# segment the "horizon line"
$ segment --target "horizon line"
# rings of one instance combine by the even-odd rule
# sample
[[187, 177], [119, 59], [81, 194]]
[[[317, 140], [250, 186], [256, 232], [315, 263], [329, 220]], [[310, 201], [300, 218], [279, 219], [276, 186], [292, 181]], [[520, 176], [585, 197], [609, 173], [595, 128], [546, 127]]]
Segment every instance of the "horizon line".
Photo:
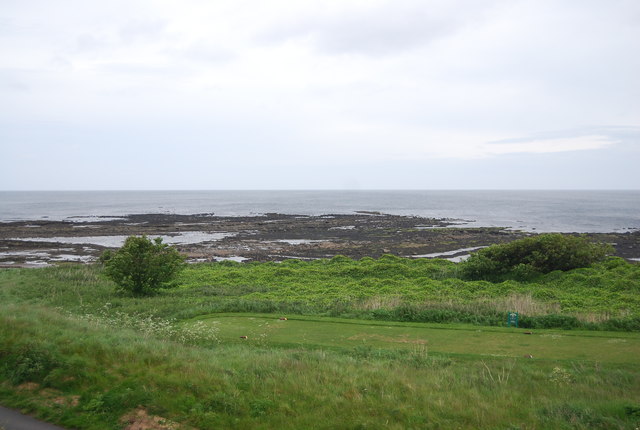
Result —
[[199, 189], [177, 188], [175, 189], [6, 189], [0, 190], [0, 192], [182, 192], [291, 192], [385, 192], [432, 191], [436, 192], [447, 191], [543, 191], [547, 192], [560, 191], [640, 191], [640, 188], [435, 188], [431, 189], [425, 188], [338, 188], [302, 188], [298, 189], [294, 188], [277, 188], [261, 189], [257, 188], [227, 189]]

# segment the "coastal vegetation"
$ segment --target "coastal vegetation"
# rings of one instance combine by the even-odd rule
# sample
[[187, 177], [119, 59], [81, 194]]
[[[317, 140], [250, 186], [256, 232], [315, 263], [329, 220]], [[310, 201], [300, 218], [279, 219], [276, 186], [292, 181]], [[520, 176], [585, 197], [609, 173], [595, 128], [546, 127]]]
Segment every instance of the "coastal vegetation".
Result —
[[[62, 265], [44, 268], [0, 270], [0, 403], [23, 409], [72, 429], [118, 429], [144, 419], [159, 429], [202, 428], [637, 428], [640, 421], [640, 267], [619, 258], [603, 256], [583, 267], [535, 273], [527, 277], [507, 276], [493, 280], [470, 280], [464, 265], [445, 260], [409, 259], [386, 255], [379, 259], [338, 257], [312, 261], [290, 260], [280, 263], [238, 263], [230, 261], [187, 265], [174, 279], [175, 288], [155, 290], [156, 294], [139, 297], [121, 289], [108, 275], [113, 256], [103, 265]], [[520, 312], [520, 328], [506, 327], [507, 312]]]
[[195, 300], [191, 306], [175, 313], [176, 317], [194, 317], [201, 313], [218, 312], [283, 312], [400, 321], [469, 323], [483, 325], [503, 325], [507, 311], [520, 311], [522, 326], [551, 328], [558, 327], [617, 329], [640, 329], [640, 267], [614, 257], [588, 267], [565, 272], [555, 271], [528, 281], [507, 280], [500, 282], [464, 280], [461, 265], [444, 260], [409, 259], [386, 255], [379, 259], [366, 258], [355, 260], [339, 256], [326, 260], [304, 261], [292, 260], [281, 263], [242, 263], [228, 262], [193, 265], [180, 275], [181, 289], [175, 294]]
[[105, 266], [105, 273], [107, 277], [114, 281], [120, 290], [136, 296], [150, 295], [162, 287], [169, 287], [177, 274], [184, 267], [184, 258], [175, 248], [163, 243], [160, 237], [152, 240], [144, 236], [131, 236], [127, 238], [123, 246], [115, 252], [108, 250], [101, 256], [100, 260]]
[[517, 240], [504, 244], [494, 245], [474, 253], [463, 265], [463, 273], [468, 279], [499, 280], [510, 279], [525, 280], [558, 270], [563, 271], [585, 267], [603, 260], [608, 255], [613, 254], [614, 250], [611, 245], [591, 242], [586, 237], [556, 234], [543, 234]]

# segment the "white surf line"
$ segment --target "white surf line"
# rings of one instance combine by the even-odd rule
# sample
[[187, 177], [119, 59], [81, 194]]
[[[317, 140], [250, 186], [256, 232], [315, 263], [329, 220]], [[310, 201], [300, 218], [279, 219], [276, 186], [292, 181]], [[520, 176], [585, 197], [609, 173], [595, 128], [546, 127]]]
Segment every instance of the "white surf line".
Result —
[[459, 253], [466, 252], [471, 252], [480, 249], [488, 247], [486, 246], [477, 246], [479, 247], [474, 247], [458, 249], [456, 250], [443, 252], [426, 254], [418, 255], [409, 255], [405, 257], [412, 258], [435, 258], [448, 256], [452, 256]]

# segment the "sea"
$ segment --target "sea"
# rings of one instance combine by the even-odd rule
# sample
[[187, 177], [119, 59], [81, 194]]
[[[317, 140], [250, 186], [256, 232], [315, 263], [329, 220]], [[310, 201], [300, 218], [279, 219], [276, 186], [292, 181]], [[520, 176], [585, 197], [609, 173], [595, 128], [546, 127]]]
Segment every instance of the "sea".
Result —
[[307, 215], [353, 214], [359, 212], [367, 212], [455, 220], [455, 225], [477, 227], [495, 227], [534, 232], [572, 232], [585, 233], [626, 232], [640, 230], [640, 190], [581, 191], [503, 190], [391, 190], [271, 191], [0, 191], [0, 222], [54, 220], [79, 222], [120, 217], [131, 214], [212, 214], [220, 216], [256, 216], [272, 213]]

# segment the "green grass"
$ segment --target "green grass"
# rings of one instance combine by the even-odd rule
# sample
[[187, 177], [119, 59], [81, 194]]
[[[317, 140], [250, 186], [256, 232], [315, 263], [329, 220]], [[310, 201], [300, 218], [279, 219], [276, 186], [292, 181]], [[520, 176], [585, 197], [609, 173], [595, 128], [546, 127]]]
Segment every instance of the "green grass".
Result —
[[[23, 306], [2, 306], [0, 332], [3, 362], [22, 363], [22, 379], [0, 385], [0, 399], [5, 403], [41, 412], [43, 417], [71, 427], [90, 428], [119, 428], [119, 417], [141, 405], [154, 414], [201, 428], [505, 428], [633, 428], [639, 421], [626, 411], [638, 405], [640, 398], [640, 376], [637, 371], [637, 338], [631, 334], [624, 338], [635, 345], [634, 357], [622, 363], [617, 354], [599, 356], [602, 360], [571, 358], [574, 349], [621, 337], [573, 335], [579, 342], [568, 348], [558, 348], [558, 343], [548, 342], [543, 334], [526, 342], [543, 344], [561, 358], [504, 357], [484, 354], [502, 347], [519, 347], [519, 334], [498, 330], [487, 333], [489, 342], [466, 344], [475, 332], [459, 327], [453, 330], [403, 324], [371, 326], [362, 322], [333, 320], [280, 320], [258, 316], [229, 316], [218, 318], [221, 343], [193, 347], [155, 337], [144, 337], [131, 330], [105, 327], [52, 310]], [[47, 407], [38, 392], [16, 390], [17, 384], [29, 381], [40, 383], [39, 392], [57, 390], [60, 397], [80, 396], [77, 406]], [[431, 351], [418, 345], [388, 340], [432, 340], [436, 345], [447, 339], [449, 347], [442, 343], [442, 350], [459, 349], [457, 353]], [[291, 335], [307, 334], [303, 342], [289, 342], [285, 333], [275, 334], [294, 324]], [[248, 340], [241, 344], [235, 335], [252, 331]], [[350, 333], [367, 335], [354, 345]], [[264, 323], [281, 324], [283, 328], [267, 329]], [[268, 334], [257, 342], [261, 333]]]
[[576, 359], [604, 363], [620, 363], [640, 365], [640, 333], [621, 333], [581, 331], [539, 330], [532, 332], [525, 329], [489, 327], [482, 328], [466, 325], [455, 326], [436, 324], [406, 323], [387, 323], [335, 318], [296, 317], [281, 320], [273, 315], [247, 314], [220, 314], [197, 319], [218, 331], [218, 336], [223, 343], [244, 343], [288, 347], [306, 347], [344, 349], [363, 347], [404, 351], [426, 350], [431, 354], [462, 354], [479, 358], [488, 357], [501, 357], [522, 358], [530, 354], [539, 360], [567, 360]]
[[0, 298], [10, 301], [37, 303], [63, 307], [74, 312], [96, 312], [107, 302], [124, 312], [180, 319], [185, 319], [216, 312], [281, 312], [385, 320], [431, 322], [459, 322], [483, 325], [504, 325], [507, 311], [520, 311], [523, 325], [534, 328], [569, 327], [596, 328], [612, 330], [640, 330], [640, 266], [615, 259], [587, 268], [564, 272], [553, 272], [532, 282], [507, 281], [499, 283], [480, 281], [467, 281], [457, 278], [457, 265], [444, 260], [405, 259], [387, 256], [377, 260], [365, 258], [357, 262], [343, 257], [307, 262], [293, 260], [282, 263], [259, 263], [241, 264], [232, 262], [190, 265], [180, 276], [178, 282], [181, 287], [150, 298], [138, 299], [114, 295], [113, 284], [104, 277], [97, 266], [66, 266], [34, 270], [0, 270]]
[[293, 260], [281, 263], [239, 264], [235, 263], [195, 265], [183, 273], [180, 282], [185, 288], [200, 288], [203, 293], [222, 298], [239, 297], [247, 301], [266, 301], [326, 309], [342, 306], [357, 309], [387, 308], [389, 304], [442, 304], [455, 303], [460, 307], [481, 305], [503, 312], [507, 310], [505, 300], [509, 297], [530, 297], [540, 305], [537, 313], [557, 312], [584, 315], [617, 316], [640, 315], [640, 266], [627, 263], [619, 259], [613, 259], [593, 267], [565, 272], [553, 272], [530, 282], [507, 281], [499, 283], [480, 281], [465, 281], [458, 278], [458, 265], [444, 260], [408, 259], [386, 256], [378, 260], [367, 258], [355, 261], [342, 257], [337, 257], [330, 260], [304, 261]]
[[[71, 429], [123, 429], [122, 416], [140, 407], [151, 413], [198, 429], [223, 428], [330, 428], [410, 428], [633, 429], [640, 426], [640, 331], [606, 331], [602, 322], [595, 330], [524, 329], [504, 328], [504, 309], [522, 306], [524, 318], [552, 318], [548, 315], [637, 318], [638, 267], [618, 261], [566, 273], [552, 273], [532, 283], [507, 282], [499, 284], [468, 282], [456, 278], [456, 266], [444, 261], [418, 262], [386, 257], [382, 260], [298, 262], [280, 264], [219, 264], [190, 266], [181, 276], [182, 287], [143, 299], [118, 295], [97, 266], [72, 265], [33, 270], [0, 270], [0, 404], [24, 409]], [[416, 316], [439, 313], [455, 320], [464, 314], [477, 317], [473, 324], [440, 324], [405, 321]], [[483, 317], [493, 312], [499, 320], [495, 325], [482, 325]], [[609, 297], [608, 301], [597, 303], [596, 297]]]

